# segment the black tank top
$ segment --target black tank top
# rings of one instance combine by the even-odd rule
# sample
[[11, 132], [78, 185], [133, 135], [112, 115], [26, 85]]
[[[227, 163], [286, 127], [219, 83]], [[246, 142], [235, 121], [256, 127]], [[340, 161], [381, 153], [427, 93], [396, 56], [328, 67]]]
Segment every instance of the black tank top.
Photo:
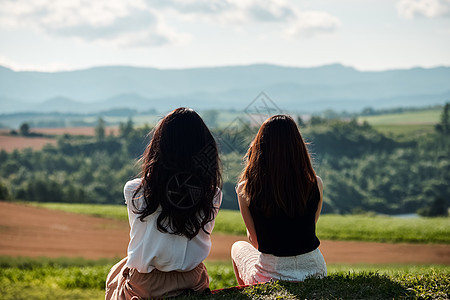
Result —
[[304, 214], [292, 218], [282, 213], [278, 213], [271, 216], [265, 216], [261, 210], [250, 202], [249, 209], [253, 219], [257, 236], [258, 244], [258, 250], [263, 253], [270, 254], [277, 256], [294, 256], [310, 252], [314, 250], [319, 246], [320, 242], [315, 233], [315, 215], [320, 198], [320, 194], [317, 185], [315, 185], [308, 200], [306, 209]]

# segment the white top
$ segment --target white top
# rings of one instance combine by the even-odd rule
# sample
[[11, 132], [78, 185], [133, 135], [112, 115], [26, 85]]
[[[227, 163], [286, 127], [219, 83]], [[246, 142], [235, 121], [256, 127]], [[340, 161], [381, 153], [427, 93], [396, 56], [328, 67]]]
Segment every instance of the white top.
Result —
[[[205, 233], [201, 228], [197, 235], [190, 240], [184, 236], [165, 233], [160, 232], [157, 228], [156, 220], [161, 210], [161, 206], [152, 214], [146, 217], [142, 223], [139, 219], [139, 215], [133, 212], [136, 208], [141, 209], [145, 203], [141, 190], [136, 196], [134, 200], [136, 207], [132, 204], [133, 195], [142, 180], [139, 178], [126, 182], [124, 189], [125, 202], [127, 205], [130, 228], [130, 241], [128, 247], [128, 259], [126, 265], [130, 268], [135, 268], [141, 273], [148, 273], [155, 269], [166, 272], [171, 271], [190, 271], [200, 264], [209, 254], [211, 246], [211, 242], [210, 235]], [[222, 200], [222, 193], [219, 187], [213, 201], [214, 205], [217, 208], [216, 215]], [[205, 225], [205, 229], [211, 233], [213, 229], [215, 221], [214, 220]]]

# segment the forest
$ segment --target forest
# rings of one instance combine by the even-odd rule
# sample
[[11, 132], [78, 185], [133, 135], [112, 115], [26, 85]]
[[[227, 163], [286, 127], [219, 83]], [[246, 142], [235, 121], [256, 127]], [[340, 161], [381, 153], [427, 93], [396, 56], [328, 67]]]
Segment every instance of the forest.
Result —
[[[435, 125], [434, 130], [427, 134], [399, 136], [380, 132], [366, 122], [359, 122], [356, 118], [348, 119], [313, 117], [306, 122], [299, 117], [297, 119], [300, 130], [309, 147], [316, 172], [323, 179], [325, 187], [323, 213], [336, 213], [340, 214], [359, 213], [396, 214], [417, 213], [427, 216], [447, 215], [450, 199], [450, 143], [449, 103], [443, 107], [440, 123]], [[122, 192], [125, 182], [139, 175], [139, 158], [151, 138], [151, 126], [135, 126], [131, 118], [126, 122], [120, 123], [118, 134], [107, 134], [103, 119], [99, 118], [95, 130], [95, 137], [67, 135], [58, 136], [57, 146], [49, 145], [38, 151], [30, 149], [0, 152], [0, 199], [47, 202], [122, 204], [124, 200]], [[235, 124], [211, 129], [220, 147], [224, 181], [223, 188], [224, 196], [222, 208], [238, 209], [234, 187], [244, 164], [244, 157], [249, 143], [258, 130], [242, 119]], [[16, 134], [26, 135], [29, 129], [25, 126]]]

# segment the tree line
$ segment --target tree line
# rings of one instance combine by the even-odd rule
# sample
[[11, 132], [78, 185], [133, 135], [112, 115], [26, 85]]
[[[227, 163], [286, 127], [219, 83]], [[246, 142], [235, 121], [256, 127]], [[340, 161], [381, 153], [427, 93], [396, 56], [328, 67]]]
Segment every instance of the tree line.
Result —
[[[317, 174], [322, 177], [325, 187], [323, 213], [356, 213], [369, 212], [395, 214], [419, 212], [424, 215], [447, 215], [450, 197], [450, 147], [449, 103], [443, 110], [440, 124], [436, 124], [434, 132], [425, 136], [410, 137], [407, 141], [384, 135], [366, 123], [359, 124], [355, 119], [348, 121], [315, 117], [306, 123], [299, 119], [299, 125], [304, 139], [308, 142]], [[122, 189], [126, 181], [137, 176], [140, 170], [137, 160], [150, 140], [151, 127], [147, 126], [136, 128], [131, 119], [120, 124], [118, 136], [106, 134], [104, 120], [98, 119], [95, 138], [83, 139], [68, 135], [60, 136], [56, 146], [48, 145], [38, 152], [28, 149], [10, 152], [0, 151], [0, 199], [49, 202], [104, 203], [118, 204], [123, 203]], [[248, 146], [258, 129], [241, 123], [242, 126], [219, 128], [211, 130], [219, 144], [224, 177], [224, 193], [223, 208], [239, 209], [234, 189], [239, 174], [243, 167], [243, 158]]]

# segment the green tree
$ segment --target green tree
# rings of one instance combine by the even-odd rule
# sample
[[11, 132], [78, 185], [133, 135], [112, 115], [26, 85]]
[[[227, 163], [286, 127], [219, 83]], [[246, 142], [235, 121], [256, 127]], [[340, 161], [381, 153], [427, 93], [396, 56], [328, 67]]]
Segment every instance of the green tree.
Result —
[[441, 122], [443, 129], [444, 133], [449, 134], [450, 132], [450, 122], [449, 115], [450, 103], [446, 103], [446, 104], [444, 107], [441, 117]]
[[312, 116], [310, 120], [309, 121], [309, 125], [313, 126], [322, 124], [326, 123], [326, 120], [322, 118], [319, 116]]
[[367, 107], [365, 108], [361, 111], [361, 115], [368, 116], [373, 115], [377, 112], [371, 107]]
[[9, 191], [6, 185], [1, 181], [0, 182], [0, 200], [8, 200], [10, 197]]
[[122, 137], [126, 138], [132, 133], [134, 129], [133, 128], [133, 122], [131, 116], [127, 121], [126, 123], [122, 122], [120, 122], [119, 127], [119, 133], [120, 137]]
[[105, 122], [101, 116], [98, 120], [97, 125], [95, 128], [95, 135], [98, 141], [103, 141], [105, 137]]
[[306, 125], [301, 116], [299, 116], [301, 115], [297, 116], [297, 125], [300, 127], [304, 127]]
[[444, 216], [444, 217], [448, 216], [448, 205], [444, 198], [440, 197], [436, 197], [429, 205], [422, 208], [417, 211], [418, 214], [423, 216], [432, 217]]
[[19, 129], [21, 135], [24, 136], [28, 136], [30, 134], [29, 129], [30, 131], [30, 127], [28, 123], [25, 123], [21, 124], [21, 125]]
[[437, 123], [436, 127], [435, 127], [438, 132], [445, 134], [450, 134], [450, 117], [449, 115], [450, 103], [446, 103], [442, 112], [441, 117], [441, 121], [438, 125]]
[[327, 119], [339, 119], [339, 113], [338, 113], [335, 111], [331, 109], [326, 109], [323, 113], [324, 118]]

